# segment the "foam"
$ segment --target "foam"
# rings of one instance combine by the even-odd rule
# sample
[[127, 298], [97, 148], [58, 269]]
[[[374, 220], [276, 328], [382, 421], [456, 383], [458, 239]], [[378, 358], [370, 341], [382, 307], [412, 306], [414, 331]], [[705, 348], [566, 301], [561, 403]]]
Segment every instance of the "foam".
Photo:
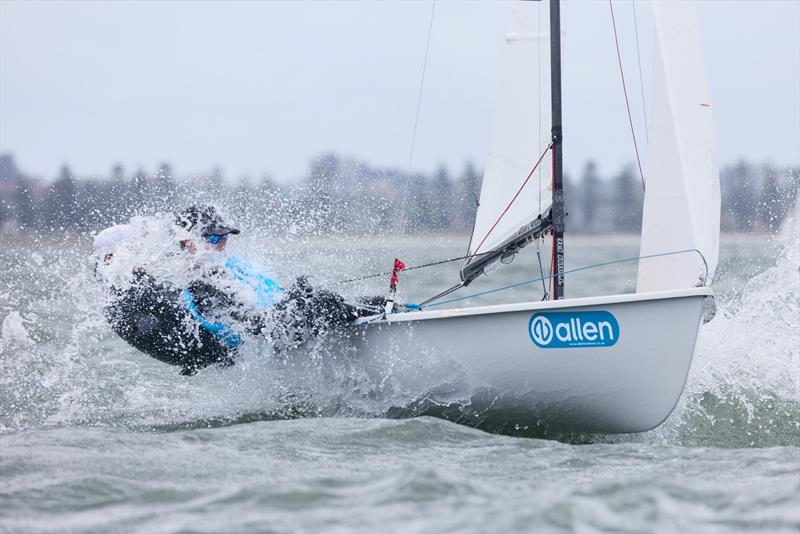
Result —
[[[18, 261], [19, 278], [32, 277], [31, 269], [45, 269], [59, 280], [56, 291], [48, 298], [24, 303], [18, 298], [4, 307], [0, 367], [3, 377], [0, 395], [0, 427], [11, 429], [41, 425], [103, 425], [142, 428], [167, 428], [269, 418], [330, 415], [384, 416], [392, 407], [412, 403], [420, 392], [406, 391], [395, 375], [410, 363], [399, 361], [363, 361], [351, 358], [345, 345], [316, 339], [299, 354], [277, 359], [264, 339], [248, 338], [236, 365], [225, 369], [209, 368], [193, 377], [180, 377], [176, 367], [169, 367], [130, 348], [113, 333], [103, 317], [104, 292], [96, 277], [118, 284], [128, 284], [132, 267], [141, 267], [182, 287], [192, 274], [194, 258], [175, 253], [183, 236], [173, 227], [171, 214], [133, 218], [130, 222], [140, 237], [118, 249], [111, 265], [101, 265], [95, 256], [74, 259], [67, 253], [52, 263], [34, 261], [39, 253], [28, 249]], [[719, 298], [717, 317], [702, 328], [695, 359], [684, 394], [671, 418], [658, 430], [639, 436], [594, 438], [606, 440], [641, 440], [665, 443], [737, 446], [797, 443], [800, 397], [800, 236], [776, 246], [776, 263], [734, 291]], [[283, 268], [305, 270], [309, 260], [286, 250]], [[259, 251], [250, 246], [246, 251], [257, 257]], [[202, 257], [212, 263], [219, 259], [212, 255]], [[244, 251], [248, 245], [231, 243]], [[20, 290], [33, 292], [32, 284]]]

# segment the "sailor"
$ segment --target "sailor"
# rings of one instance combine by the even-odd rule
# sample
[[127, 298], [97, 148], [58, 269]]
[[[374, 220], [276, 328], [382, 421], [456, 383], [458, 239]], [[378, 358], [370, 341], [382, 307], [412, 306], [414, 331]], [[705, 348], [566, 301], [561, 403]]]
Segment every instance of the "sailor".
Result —
[[347, 303], [343, 297], [330, 291], [313, 287], [307, 277], [300, 277], [291, 286], [257, 270], [252, 265], [225, 251], [230, 236], [239, 234], [240, 230], [227, 224], [214, 206], [189, 206], [175, 217], [176, 226], [184, 233], [179, 241], [181, 249], [196, 261], [192, 267], [197, 276], [181, 293], [180, 301], [200, 327], [234, 350], [241, 344], [245, 333], [266, 337], [275, 351], [282, 351], [297, 347], [324, 331], [334, 329], [350, 323], [358, 317], [379, 312], [383, 299], [377, 304], [363, 300], [353, 304]]
[[[385, 301], [381, 298], [364, 300], [350, 305], [339, 294], [312, 287], [307, 277], [301, 277], [290, 286], [256, 269], [248, 263], [227, 252], [227, 240], [241, 231], [226, 223], [214, 206], [190, 206], [176, 215], [174, 229], [179, 246], [172, 259], [185, 260], [189, 281], [181, 288], [166, 280], [158, 279], [137, 265], [124, 274], [124, 283], [114, 285], [108, 277], [109, 300], [105, 310], [107, 320], [118, 335], [137, 349], [165, 363], [180, 366], [184, 375], [191, 375], [209, 365], [232, 365], [248, 335], [266, 338], [276, 352], [282, 352], [296, 347], [325, 331], [346, 325], [361, 316], [379, 313]], [[123, 243], [135, 241], [136, 231], [126, 224], [102, 231], [95, 239], [95, 248], [98, 264], [109, 268]]]
[[98, 279], [103, 282], [108, 293], [104, 314], [113, 331], [135, 348], [165, 363], [180, 366], [183, 374], [193, 374], [203, 367], [214, 364], [228, 365], [233, 363], [230, 347], [222, 342], [205, 330], [196, 329], [191, 317], [180, 302], [180, 289], [165, 280], [158, 280], [138, 266], [124, 266], [116, 256], [129, 251], [138, 239], [143, 239], [131, 224], [119, 224], [106, 229], [97, 234], [94, 239], [95, 271]]

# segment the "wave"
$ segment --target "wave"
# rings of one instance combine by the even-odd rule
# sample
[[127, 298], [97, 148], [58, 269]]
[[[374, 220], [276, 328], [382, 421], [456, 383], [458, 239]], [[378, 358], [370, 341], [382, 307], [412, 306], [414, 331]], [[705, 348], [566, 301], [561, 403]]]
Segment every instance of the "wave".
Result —
[[[402, 362], [369, 363], [348, 358], [347, 348], [328, 339], [312, 342], [303, 353], [285, 360], [274, 358], [265, 342], [251, 342], [235, 367], [209, 370], [188, 378], [128, 347], [111, 332], [102, 315], [103, 295], [95, 281], [92, 261], [82, 256], [65, 254], [56, 264], [38, 261], [36, 251], [20, 249], [9, 273], [9, 281], [23, 289], [3, 301], [2, 335], [0, 339], [0, 433], [41, 426], [106, 426], [158, 432], [248, 423], [255, 421], [327, 416], [403, 418], [430, 415], [497, 433], [555, 439], [571, 442], [641, 441], [691, 446], [752, 447], [800, 444], [800, 238], [780, 245], [774, 265], [718, 299], [717, 316], [703, 327], [685, 391], [672, 416], [659, 429], [639, 435], [619, 436], [552, 434], [513, 411], [516, 400], [485, 392], [465, 398], [456, 377], [436, 387], [436, 395], [406, 390], [394, 376]], [[433, 402], [449, 395], [452, 402]], [[43, 284], [30, 283], [41, 278]]]

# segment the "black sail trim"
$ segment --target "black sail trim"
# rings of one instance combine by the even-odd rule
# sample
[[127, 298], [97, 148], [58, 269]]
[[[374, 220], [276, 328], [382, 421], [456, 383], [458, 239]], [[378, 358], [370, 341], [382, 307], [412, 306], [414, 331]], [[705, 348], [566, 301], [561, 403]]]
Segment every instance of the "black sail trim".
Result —
[[485, 273], [485, 269], [496, 262], [512, 256], [521, 249], [550, 230], [552, 226], [552, 211], [549, 207], [545, 212], [520, 228], [518, 232], [490, 251], [474, 255], [463, 265], [460, 275], [464, 286], [466, 286], [476, 278]]

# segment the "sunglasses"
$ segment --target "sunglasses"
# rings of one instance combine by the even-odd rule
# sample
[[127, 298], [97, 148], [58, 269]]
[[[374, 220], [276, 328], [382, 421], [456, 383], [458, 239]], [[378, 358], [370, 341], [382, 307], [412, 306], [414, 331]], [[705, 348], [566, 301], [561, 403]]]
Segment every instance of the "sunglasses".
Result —
[[221, 242], [225, 242], [227, 239], [227, 235], [211, 235], [206, 237], [206, 240], [209, 244], [216, 245]]

